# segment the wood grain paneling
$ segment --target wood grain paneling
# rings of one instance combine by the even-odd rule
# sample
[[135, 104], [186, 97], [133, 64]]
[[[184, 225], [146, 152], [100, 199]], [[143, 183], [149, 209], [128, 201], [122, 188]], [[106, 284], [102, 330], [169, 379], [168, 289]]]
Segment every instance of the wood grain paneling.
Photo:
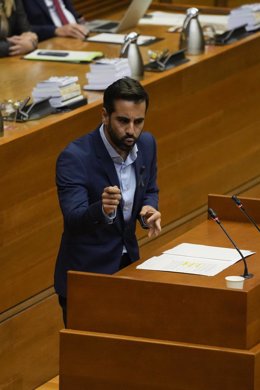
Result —
[[227, 390], [231, 389], [246, 390], [259, 390], [259, 372], [255, 371], [259, 364], [259, 345], [254, 349], [248, 351], [229, 349], [214, 349], [198, 345], [164, 342], [156, 340], [127, 337], [120, 337], [116, 335], [64, 330], [61, 334], [61, 357], [60, 390], [79, 390], [89, 388], [96, 390], [104, 389], [109, 390], [151, 390], [188, 390]]
[[[91, 274], [75, 273], [69, 273], [68, 282], [68, 328], [80, 330], [157, 339], [215, 346], [246, 349], [252, 347], [260, 341], [259, 332], [259, 323], [256, 328], [252, 326], [249, 333], [247, 327], [254, 324], [254, 318], [248, 323], [248, 313], [247, 300], [249, 295], [244, 291], [228, 291], [223, 288], [218, 288], [218, 277], [210, 278], [211, 288], [202, 276], [198, 276], [199, 284], [194, 286], [191, 279], [186, 275], [187, 282], [182, 283], [176, 274], [172, 274], [172, 283], [163, 283], [155, 281], [149, 282], [145, 280], [145, 273], [142, 272], [144, 279], [140, 280]], [[254, 305], [254, 312], [258, 319], [260, 316], [260, 311]], [[260, 297], [260, 288], [255, 296]], [[155, 272], [155, 278], [159, 272]]]
[[31, 390], [42, 383], [56, 375], [58, 371], [59, 355], [58, 357], [59, 330], [62, 328], [61, 315], [56, 296], [53, 295], [43, 301], [36, 304], [14, 316], [0, 323], [0, 359], [1, 365], [0, 388], [6, 390]]

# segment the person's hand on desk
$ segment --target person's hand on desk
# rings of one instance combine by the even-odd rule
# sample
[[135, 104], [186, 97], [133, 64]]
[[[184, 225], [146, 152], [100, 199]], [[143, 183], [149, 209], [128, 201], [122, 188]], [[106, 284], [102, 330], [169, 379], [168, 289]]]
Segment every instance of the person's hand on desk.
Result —
[[80, 39], [85, 39], [89, 32], [86, 26], [84, 25], [79, 24], [75, 23], [76, 24], [67, 24], [56, 28], [55, 33], [56, 36], [63, 37], [70, 37]]
[[7, 38], [7, 40], [10, 44], [9, 51], [9, 55], [11, 56], [25, 54], [36, 49], [38, 43], [38, 39], [36, 34], [31, 32], [25, 32], [18, 36], [16, 35]]
[[161, 213], [157, 210], [151, 206], [145, 205], [147, 206], [143, 206], [141, 211], [140, 214], [141, 219], [145, 226], [145, 227], [149, 229], [148, 233], [148, 237], [151, 237], [158, 236], [161, 231]]

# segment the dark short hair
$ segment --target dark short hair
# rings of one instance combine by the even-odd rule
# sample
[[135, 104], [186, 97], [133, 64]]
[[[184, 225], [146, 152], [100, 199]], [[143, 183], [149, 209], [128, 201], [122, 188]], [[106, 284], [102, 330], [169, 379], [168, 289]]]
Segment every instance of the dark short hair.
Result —
[[133, 79], [129, 77], [125, 77], [118, 80], [108, 86], [104, 93], [103, 105], [109, 115], [113, 113], [115, 109], [114, 104], [115, 100], [123, 100], [132, 101], [137, 103], [145, 101], [146, 105], [146, 110], [148, 109], [149, 101], [149, 97], [146, 91], [138, 81]]

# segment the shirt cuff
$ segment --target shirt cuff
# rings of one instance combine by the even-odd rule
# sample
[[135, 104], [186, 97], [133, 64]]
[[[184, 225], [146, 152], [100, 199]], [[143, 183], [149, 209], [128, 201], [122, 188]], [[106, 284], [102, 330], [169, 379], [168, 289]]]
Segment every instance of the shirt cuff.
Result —
[[116, 210], [112, 213], [111, 213], [108, 215], [105, 213], [103, 208], [102, 206], [102, 211], [107, 223], [110, 224], [112, 224], [113, 223], [115, 218], [116, 218], [116, 214], [117, 214]]

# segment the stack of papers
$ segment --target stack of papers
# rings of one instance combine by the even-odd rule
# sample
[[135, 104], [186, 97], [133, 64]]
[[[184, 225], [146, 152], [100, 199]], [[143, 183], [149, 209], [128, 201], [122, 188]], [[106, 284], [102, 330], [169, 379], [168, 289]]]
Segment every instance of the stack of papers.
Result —
[[86, 77], [89, 83], [83, 87], [83, 89], [90, 90], [103, 90], [107, 88], [110, 84], [119, 79], [126, 76], [131, 76], [131, 71], [128, 60], [127, 58], [116, 58], [112, 59], [102, 59], [97, 61], [93, 64], [90, 64], [90, 72], [86, 73]]
[[103, 53], [99, 51], [80, 51], [48, 50], [38, 49], [28, 54], [23, 57], [24, 59], [33, 60], [57, 61], [67, 62], [80, 63], [87, 63], [92, 61], [95, 59], [103, 56]]
[[[95, 42], [108, 43], [123, 44], [125, 40], [126, 35], [122, 34], [105, 33], [101, 33], [91, 37], [87, 38], [87, 41]], [[152, 36], [140, 35], [137, 40], [137, 44], [139, 45], [143, 45], [151, 43], [157, 39], [155, 36]]]
[[50, 77], [49, 79], [39, 82], [33, 90], [32, 95], [34, 102], [38, 102], [49, 97], [49, 101], [52, 107], [62, 107], [75, 102], [83, 99], [83, 95], [81, 95], [81, 89], [78, 83], [78, 76], [65, 76], [63, 77]]
[[249, 4], [243, 5], [237, 8], [233, 9], [230, 13], [228, 21], [228, 28], [231, 29], [244, 25], [246, 25], [246, 30], [248, 31], [252, 31], [256, 30], [260, 28], [260, 3], [256, 3], [254, 4]]
[[[213, 276], [217, 274], [238, 261], [241, 260], [240, 254], [234, 249], [209, 246], [185, 243], [183, 243], [165, 252], [161, 255], [157, 257], [153, 257], [138, 266], [137, 269], [154, 270], [173, 272], [193, 274], [209, 276]], [[255, 253], [247, 250], [242, 250], [243, 257], [246, 257]]]

